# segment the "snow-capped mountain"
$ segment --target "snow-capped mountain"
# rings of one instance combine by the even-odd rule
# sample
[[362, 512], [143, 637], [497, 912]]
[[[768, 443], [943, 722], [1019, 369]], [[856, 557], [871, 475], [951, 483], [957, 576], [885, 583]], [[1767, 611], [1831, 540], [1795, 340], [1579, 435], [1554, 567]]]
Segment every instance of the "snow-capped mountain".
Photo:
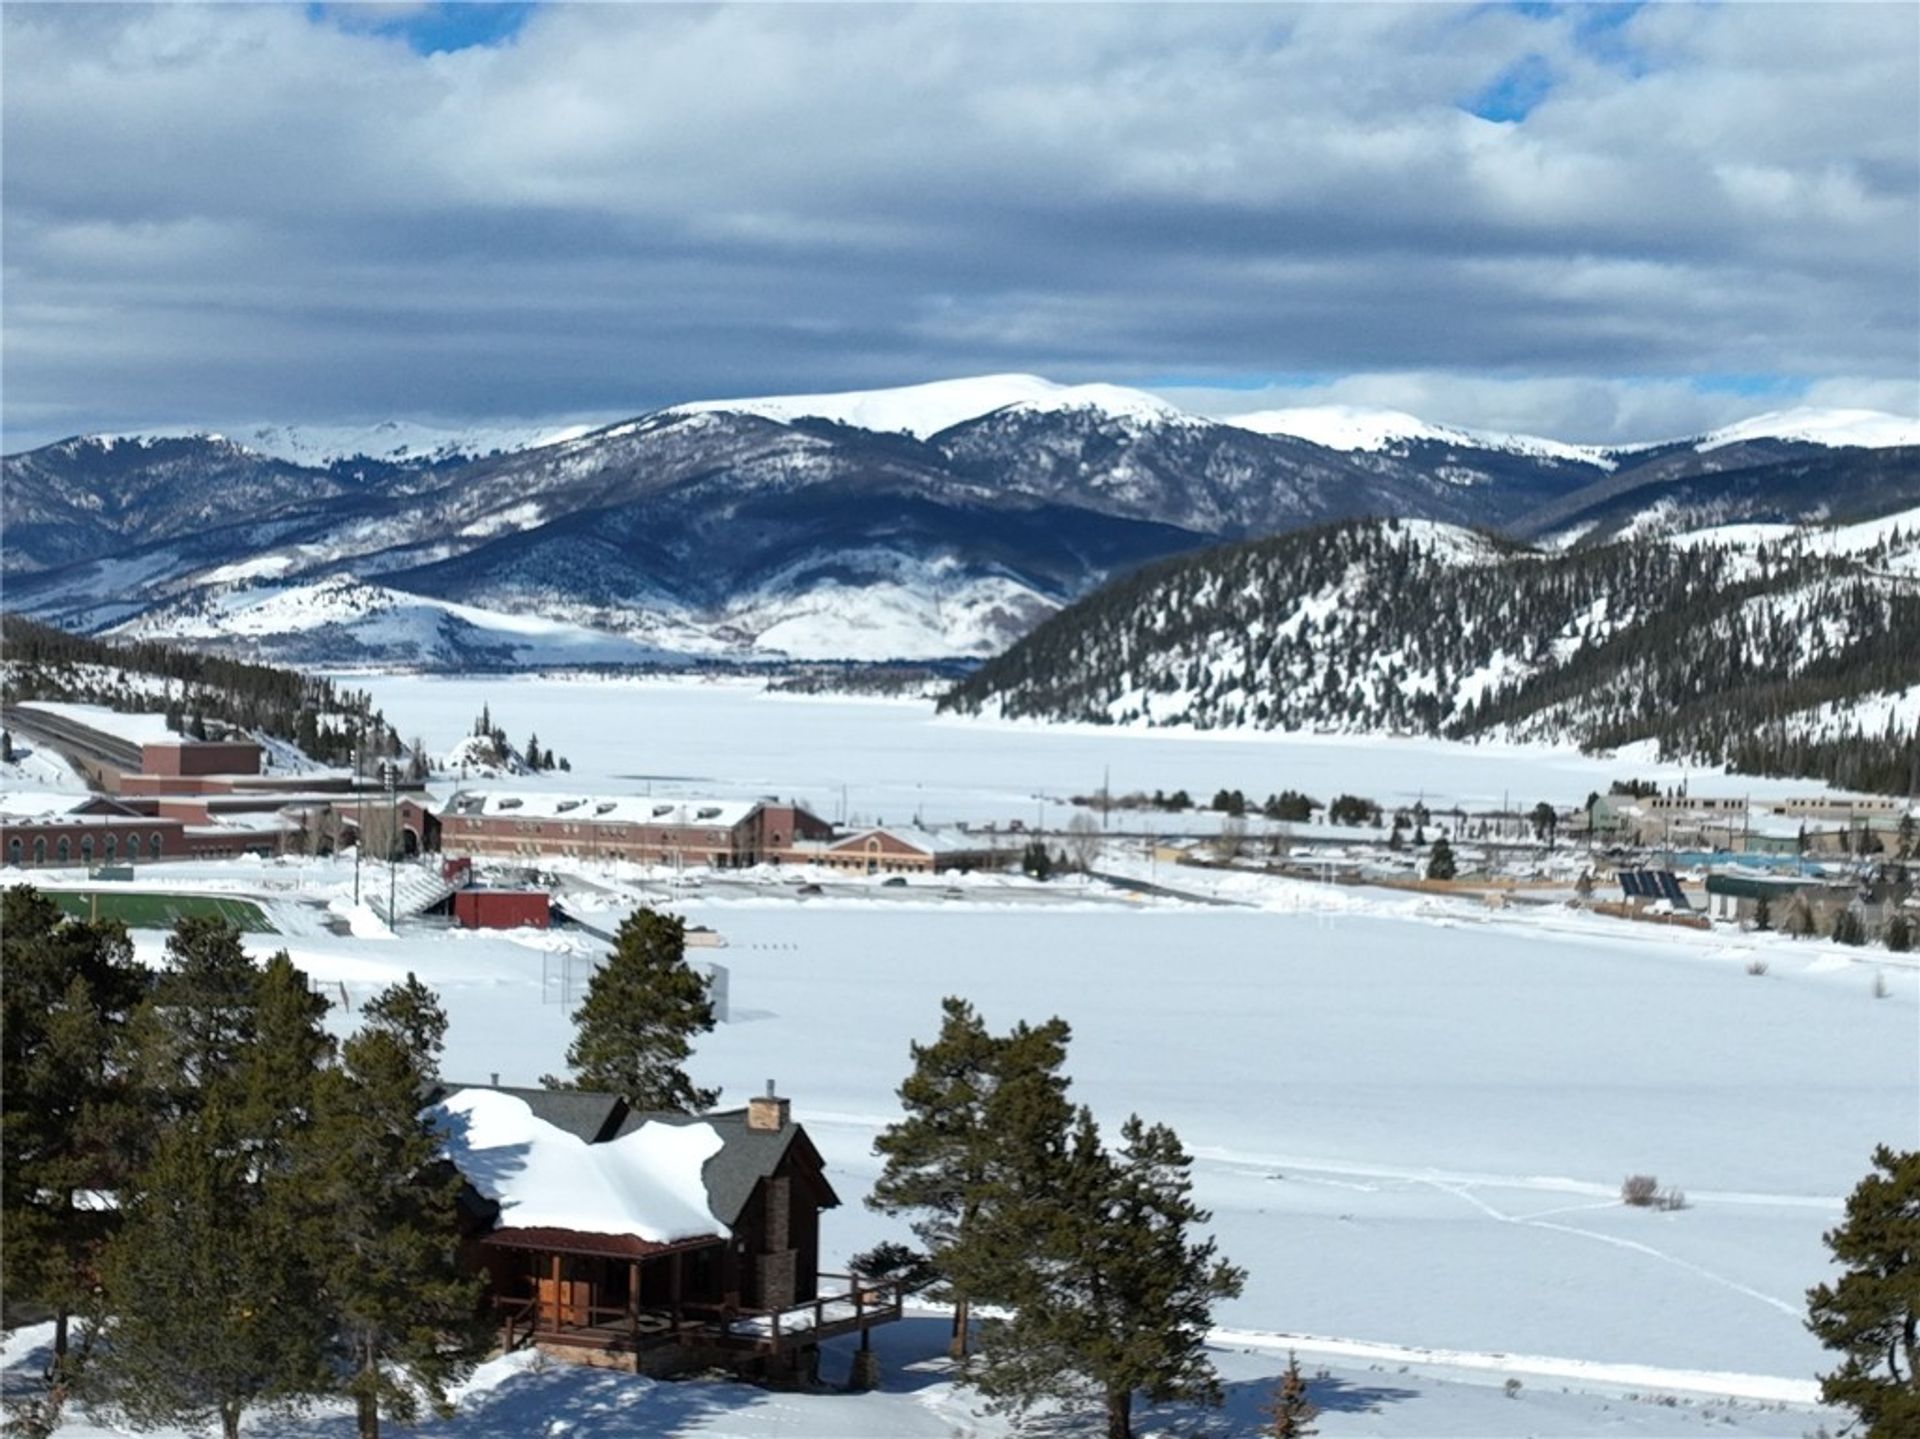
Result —
[[816, 418], [880, 433], [906, 434], [922, 440], [962, 422], [1015, 403], [1040, 401], [1070, 387], [1027, 374], [1000, 374], [864, 391], [689, 402], [675, 407], [668, 413], [694, 414], [718, 411], [753, 415], [784, 422]]
[[1766, 440], [1811, 444], [1829, 448], [1858, 448], [1879, 449], [1920, 445], [1920, 420], [1872, 410], [1797, 408], [1766, 413], [1713, 431], [1693, 442], [1693, 449], [1703, 453], [1746, 442]]
[[1415, 445], [1432, 445], [1569, 462], [1611, 472], [1632, 449], [1617, 450], [1599, 446], [1569, 444], [1539, 437], [1459, 428], [1431, 423], [1401, 411], [1341, 405], [1321, 405], [1267, 410], [1224, 417], [1225, 422], [1263, 434], [1290, 436], [1341, 452], [1390, 452], [1408, 456]]
[[308, 467], [327, 467], [362, 459], [397, 465], [440, 466], [543, 447], [581, 436], [595, 428], [592, 424], [489, 426], [451, 428], [389, 420], [362, 427], [337, 427], [261, 424], [230, 428], [225, 437], [256, 453]]
[[[75, 630], [125, 628], [319, 663], [534, 663], [670, 652], [827, 658], [987, 656], [1107, 579], [1166, 555], [1323, 522], [1380, 514], [1560, 537], [1565, 544], [1731, 523], [1861, 518], [1920, 501], [1917, 452], [1775, 437], [1604, 451], [1349, 411], [1209, 420], [1137, 390], [1006, 375], [889, 390], [708, 402], [659, 411], [584, 432], [430, 432], [395, 425], [342, 433], [258, 426], [246, 435], [83, 437], [4, 459], [7, 605]], [[1853, 421], [1851, 433], [1891, 443], [1899, 428]]]

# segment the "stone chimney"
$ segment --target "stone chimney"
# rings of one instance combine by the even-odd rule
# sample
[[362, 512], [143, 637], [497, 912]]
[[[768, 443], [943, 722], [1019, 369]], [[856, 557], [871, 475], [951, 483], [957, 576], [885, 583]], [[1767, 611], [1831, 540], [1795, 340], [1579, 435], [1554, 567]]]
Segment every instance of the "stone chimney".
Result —
[[750, 1097], [747, 1107], [747, 1128], [754, 1131], [779, 1132], [788, 1125], [790, 1117], [789, 1100], [776, 1096], [774, 1080], [768, 1079], [765, 1096]]

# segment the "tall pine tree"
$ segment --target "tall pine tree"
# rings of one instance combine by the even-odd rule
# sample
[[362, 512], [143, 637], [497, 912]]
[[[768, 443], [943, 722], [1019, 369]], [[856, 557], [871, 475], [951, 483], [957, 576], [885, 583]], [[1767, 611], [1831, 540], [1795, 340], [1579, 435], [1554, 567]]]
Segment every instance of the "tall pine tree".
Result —
[[[1006, 1042], [990, 1034], [971, 1004], [952, 996], [942, 1001], [943, 1017], [939, 1034], [931, 1044], [911, 1043], [912, 1071], [897, 1091], [905, 1116], [880, 1134], [874, 1144], [885, 1165], [866, 1203], [886, 1215], [913, 1215], [911, 1223], [932, 1264], [945, 1280], [945, 1295], [955, 1305], [950, 1350], [958, 1358], [967, 1352], [970, 1299], [946, 1268], [945, 1256], [975, 1216], [995, 1136], [987, 1126], [986, 1105], [997, 1083]], [[1063, 1025], [1057, 1037], [1064, 1044]]]
[[342, 1046], [342, 1064], [318, 1077], [315, 1124], [296, 1161], [308, 1251], [320, 1277], [325, 1309], [332, 1326], [338, 1384], [355, 1404], [359, 1439], [378, 1439], [382, 1417], [404, 1424], [416, 1421], [424, 1405], [443, 1415], [449, 1411], [448, 1386], [465, 1375], [487, 1337], [477, 1311], [478, 1281], [460, 1261], [457, 1201], [463, 1180], [440, 1159], [441, 1139], [420, 1111], [420, 1095], [435, 1074], [446, 1018], [429, 992], [410, 975], [406, 983], [389, 988], [367, 1007], [365, 1027]]
[[995, 1407], [1020, 1413], [1042, 1402], [1098, 1401], [1105, 1409], [1109, 1439], [1130, 1439], [1135, 1393], [1160, 1403], [1177, 1397], [1216, 1403], [1220, 1387], [1203, 1350], [1213, 1302], [1239, 1294], [1244, 1274], [1219, 1258], [1212, 1240], [1195, 1240], [1188, 1232], [1211, 1217], [1191, 1202], [1190, 1159], [1171, 1130], [1129, 1118], [1116, 1153], [1104, 1148], [1090, 1112], [1068, 1100], [1064, 1064], [1068, 1027], [1057, 1019], [1038, 1028], [1019, 1026], [1002, 1042], [982, 1120], [989, 1142], [980, 1180], [968, 1189], [972, 1212], [943, 1256], [948, 1271], [972, 1298], [997, 1310], [980, 1324], [980, 1347], [966, 1374]]
[[11, 1303], [38, 1302], [55, 1316], [54, 1347], [45, 1403], [55, 1419], [71, 1385], [70, 1320], [87, 1302], [99, 1248], [117, 1216], [93, 1196], [117, 1192], [139, 1153], [147, 1130], [130, 1093], [124, 1054], [126, 1023], [148, 984], [147, 971], [136, 965], [123, 927], [71, 920], [36, 890], [21, 885], [7, 891], [0, 914], [0, 1030], [3, 1160], [0, 1164], [0, 1274]]
[[183, 920], [169, 944], [170, 967], [131, 1037], [149, 1049], [138, 1070], [152, 1075], [178, 1065], [159, 1100], [164, 1124], [152, 1158], [119, 1195], [124, 1222], [105, 1252], [101, 1321], [111, 1336], [110, 1361], [100, 1367], [100, 1393], [140, 1426], [216, 1421], [231, 1439], [246, 1408], [295, 1406], [328, 1387], [328, 1320], [317, 1269], [303, 1241], [308, 1208], [299, 1161], [315, 1122], [318, 1085], [334, 1046], [319, 1024], [327, 1008], [284, 952], [255, 968], [231, 926]]
[[685, 962], [685, 920], [641, 907], [619, 927], [611, 955], [590, 981], [583, 1004], [573, 1013], [577, 1036], [566, 1054], [573, 1081], [546, 1080], [547, 1085], [621, 1094], [636, 1109], [691, 1112], [712, 1108], [718, 1092], [695, 1086], [681, 1067], [690, 1055], [692, 1037], [713, 1030], [715, 1020], [706, 980]]
[[1920, 1151], [1896, 1151], [1883, 1144], [1873, 1152], [1874, 1171], [1862, 1179], [1847, 1200], [1845, 1221], [1824, 1236], [1833, 1258], [1846, 1269], [1836, 1283], [1818, 1285], [1808, 1291], [1809, 1328], [1825, 1346], [1843, 1356], [1838, 1368], [1820, 1378], [1822, 1400], [1854, 1409], [1866, 1423], [1868, 1439], [1898, 1439], [1920, 1433]]

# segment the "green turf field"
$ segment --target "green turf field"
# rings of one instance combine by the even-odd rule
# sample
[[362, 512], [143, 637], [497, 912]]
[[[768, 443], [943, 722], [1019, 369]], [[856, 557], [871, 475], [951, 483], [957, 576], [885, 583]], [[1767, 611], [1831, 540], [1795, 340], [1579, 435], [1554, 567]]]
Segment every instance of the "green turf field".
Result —
[[80, 918], [118, 919], [132, 929], [169, 929], [180, 917], [216, 916], [228, 919], [243, 931], [262, 933], [274, 932], [261, 908], [252, 901], [225, 897], [115, 891], [111, 889], [77, 891], [47, 891], [47, 896], [68, 913]]

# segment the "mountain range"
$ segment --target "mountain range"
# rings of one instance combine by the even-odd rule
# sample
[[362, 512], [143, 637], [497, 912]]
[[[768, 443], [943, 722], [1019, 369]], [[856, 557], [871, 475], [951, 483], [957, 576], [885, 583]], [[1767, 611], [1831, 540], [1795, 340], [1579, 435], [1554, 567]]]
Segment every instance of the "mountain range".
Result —
[[207, 433], [81, 436], [4, 458], [5, 606], [69, 629], [159, 638], [305, 664], [457, 667], [567, 663], [670, 663], [692, 656], [867, 659], [989, 656], [1109, 579], [1165, 557], [1345, 519], [1376, 515], [1473, 527], [1577, 549], [1623, 534], [1675, 532], [1735, 521], [1798, 522], [1862, 519], [1920, 501], [1920, 424], [1865, 412], [1786, 412], [1710, 435], [1612, 449], [1445, 427], [1395, 413], [1319, 407], [1220, 419], [1186, 413], [1142, 391], [1007, 375], [856, 393], [697, 402], [594, 428], [439, 431], [400, 424], [337, 432], [267, 424]]

